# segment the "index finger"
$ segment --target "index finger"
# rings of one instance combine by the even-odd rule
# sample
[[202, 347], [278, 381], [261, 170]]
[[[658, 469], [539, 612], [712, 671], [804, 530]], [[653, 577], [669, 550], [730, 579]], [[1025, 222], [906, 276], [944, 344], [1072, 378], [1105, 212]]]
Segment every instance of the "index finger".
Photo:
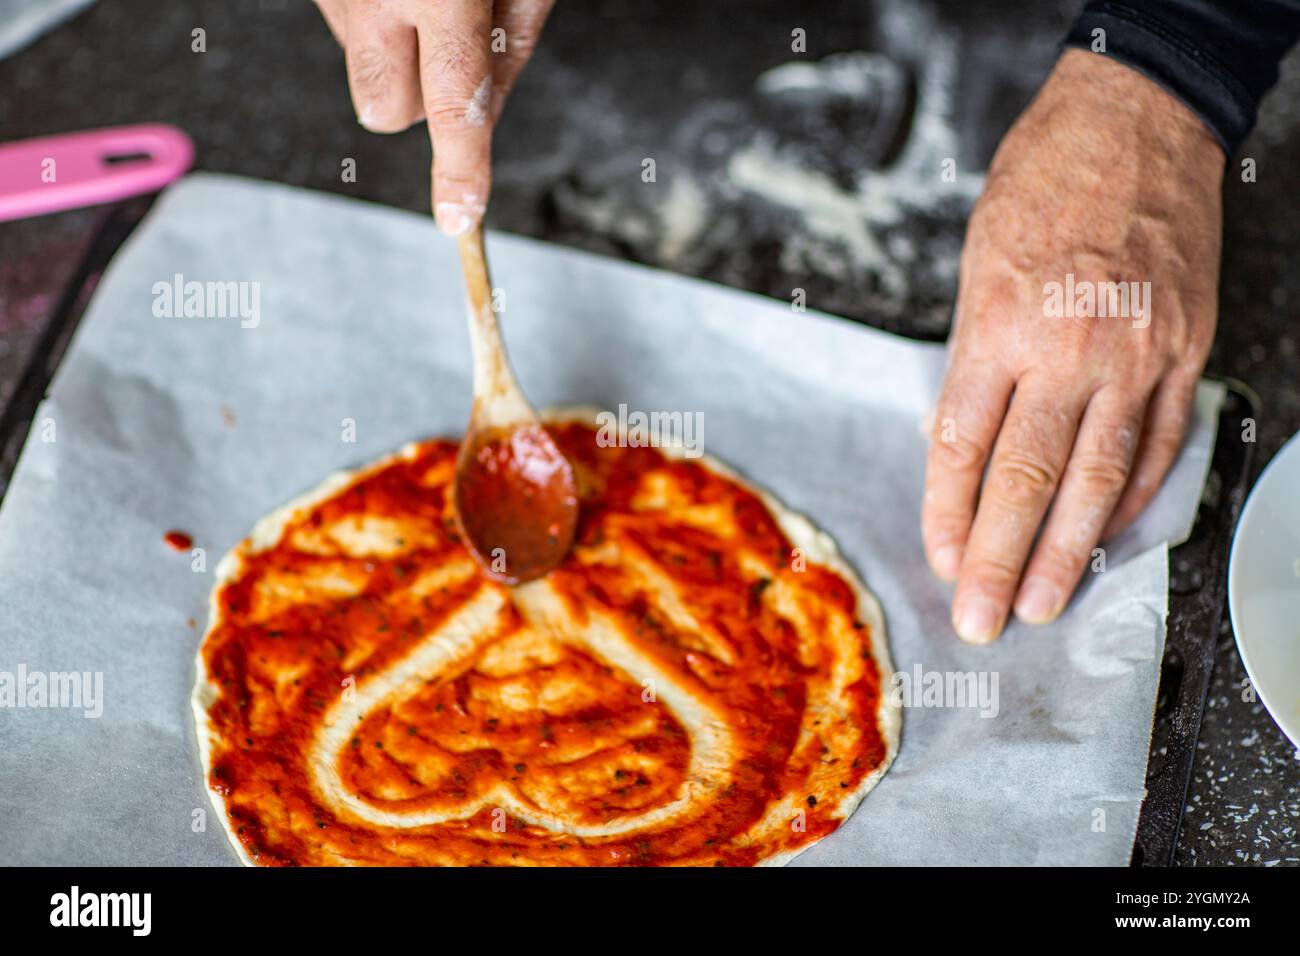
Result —
[[1007, 407], [1014, 382], [1011, 372], [992, 362], [983, 361], [958, 348], [954, 352], [936, 407], [927, 461], [922, 514], [922, 536], [927, 559], [937, 576], [948, 581], [956, 579], [975, 513], [981, 479]]
[[448, 0], [432, 6], [417, 25], [422, 96], [434, 153], [432, 186], [435, 217], [440, 228], [451, 236], [463, 235], [476, 226], [485, 211], [490, 185], [491, 113], [492, 84], [489, 45], [492, 6], [477, 0]]

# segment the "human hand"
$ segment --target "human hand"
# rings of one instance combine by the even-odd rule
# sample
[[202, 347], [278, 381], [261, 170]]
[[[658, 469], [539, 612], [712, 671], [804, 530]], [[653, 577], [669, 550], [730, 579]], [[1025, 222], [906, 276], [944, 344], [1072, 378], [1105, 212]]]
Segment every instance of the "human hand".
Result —
[[[1067, 50], [1041, 92], [1004, 138], [968, 226], [946, 376], [936, 410], [927, 467], [922, 529], [927, 558], [938, 577], [957, 580], [951, 620], [960, 637], [986, 643], [1001, 633], [1011, 607], [1024, 622], [1044, 623], [1061, 613], [1098, 544], [1130, 523], [1155, 494], [1180, 448], [1216, 324], [1224, 153], [1202, 122], [1175, 98], [1134, 70], [1087, 51]], [[1089, 288], [1095, 300], [1091, 316], [1085, 313]]]
[[490, 154], [492, 130], [508, 95], [534, 47], [554, 0], [315, 0], [345, 54], [350, 88], [359, 123], [373, 132], [397, 133], [426, 118], [434, 151], [432, 190], [435, 219], [443, 232], [454, 236], [466, 233], [479, 222], [485, 210], [490, 188]]

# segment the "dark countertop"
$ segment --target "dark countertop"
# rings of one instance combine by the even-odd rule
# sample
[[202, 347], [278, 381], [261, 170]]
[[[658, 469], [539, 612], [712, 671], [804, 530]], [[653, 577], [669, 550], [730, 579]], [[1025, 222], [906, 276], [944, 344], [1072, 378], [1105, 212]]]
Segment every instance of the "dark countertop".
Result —
[[[1049, 71], [1075, 2], [1036, 4], [1030, 13], [1006, 0], [822, 3], [815, 13], [769, 0], [643, 5], [624, 0], [560, 4], [498, 128], [490, 225], [786, 298], [803, 288], [810, 306], [906, 334], [940, 338], [947, 328], [965, 216], [999, 137]], [[429, 148], [423, 126], [390, 138], [365, 133], [354, 121], [339, 51], [312, 5], [302, 0], [105, 0], [0, 65], [0, 140], [140, 121], [174, 122], [195, 138], [199, 168], [282, 181], [421, 211], [429, 209]], [[1263, 109], [1260, 126], [1228, 167], [1220, 327], [1207, 373], [1242, 380], [1261, 397], [1253, 478], [1300, 424], [1300, 273], [1292, 267], [1300, 244], [1300, 198], [1292, 168], [1300, 137], [1300, 56], [1293, 55]], [[1179, 864], [1300, 863], [1300, 758], [1260, 704], [1243, 700], [1244, 671], [1225, 620], [1176, 857]], [[12, 393], [49, 314], [104, 212], [80, 211], [0, 226], [0, 407]], [[938, 188], [932, 172], [944, 158], [956, 159], [957, 182]], [[837, 86], [837, 62], [862, 85], [856, 91]], [[206, 30], [207, 53], [191, 53], [191, 30]], [[1239, 162], [1256, 160], [1257, 182], [1241, 182]], [[790, 52], [794, 29], [806, 30], [807, 53]], [[341, 182], [343, 159], [356, 159], [357, 182]], [[641, 180], [645, 159], [655, 160], [656, 182]], [[875, 171], [855, 194], [852, 179], [862, 168]]]

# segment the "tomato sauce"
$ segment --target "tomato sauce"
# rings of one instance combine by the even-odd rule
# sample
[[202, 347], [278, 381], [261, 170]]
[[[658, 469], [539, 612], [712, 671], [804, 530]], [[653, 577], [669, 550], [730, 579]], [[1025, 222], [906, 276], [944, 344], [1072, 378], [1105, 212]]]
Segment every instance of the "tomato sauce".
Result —
[[193, 545], [193, 539], [189, 534], [176, 530], [172, 530], [165, 533], [163, 537], [163, 541], [174, 550], [183, 552], [189, 550]]
[[536, 577], [558, 563], [571, 545], [577, 512], [568, 465], [540, 424], [517, 427], [505, 434], [485, 436], [462, 465], [463, 473], [455, 491], [460, 497], [456, 513], [465, 540], [488, 575], [510, 585]]
[[[536, 643], [504, 586], [478, 573], [437, 577], [467, 556], [452, 515], [451, 484], [457, 445], [435, 440], [360, 476], [333, 497], [295, 516], [271, 549], [249, 554], [216, 596], [222, 613], [203, 643], [202, 660], [216, 692], [205, 727], [212, 753], [209, 785], [224, 801], [232, 831], [250, 860], [262, 865], [517, 865], [747, 865], [809, 845], [842, 823], [839, 804], [888, 758], [880, 727], [881, 679], [850, 583], [829, 567], [792, 561], [792, 546], [760, 498], [732, 479], [650, 448], [601, 447], [585, 424], [548, 426], [577, 475], [581, 505], [574, 549], [545, 581], [579, 625], [596, 614], [616, 624], [622, 642], [682, 691], [722, 715], [730, 742], [725, 777], [699, 806], [653, 821], [691, 786], [692, 741], [685, 717], [639, 679], [576, 641]], [[474, 601], [498, 593], [504, 606], [490, 640], [405, 695], [385, 699], [357, 717], [329, 764], [349, 798], [399, 821], [394, 826], [363, 818], [325, 789], [310, 758], [328, 715], [425, 647], [424, 640]], [[318, 544], [341, 523], [363, 517], [401, 528], [388, 557], [351, 556]], [[507, 804], [568, 820], [581, 835], [521, 819]], [[764, 594], [774, 588], [799, 600], [804, 621], [783, 614]], [[644, 586], [650, 572], [671, 581], [674, 604]], [[648, 825], [610, 835], [589, 834], [640, 814]], [[319, 582], [293, 600], [283, 601], [285, 582]], [[441, 816], [438, 822], [404, 826], [405, 814]], [[521, 642], [508, 668], [497, 659], [512, 640]], [[831, 672], [853, 675], [827, 697]], [[832, 647], [831, 633], [848, 633], [849, 650]], [[665, 488], [670, 504], [653, 501], [655, 488]]]

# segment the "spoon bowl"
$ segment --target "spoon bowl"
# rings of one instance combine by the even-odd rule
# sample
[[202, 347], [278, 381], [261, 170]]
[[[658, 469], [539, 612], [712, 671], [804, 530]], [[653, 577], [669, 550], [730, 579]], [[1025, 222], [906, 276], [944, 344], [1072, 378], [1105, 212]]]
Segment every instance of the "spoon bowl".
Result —
[[476, 432], [460, 446], [454, 490], [455, 509], [462, 535], [485, 571], [496, 580], [512, 585], [543, 576], [562, 561], [573, 541], [579, 511], [572, 468], [541, 424], [526, 424], [504, 430], [486, 429]]
[[560, 563], [572, 544], [577, 524], [578, 500], [574, 471], [523, 394], [510, 367], [492, 303], [481, 227], [458, 240], [466, 280], [469, 320], [474, 361], [474, 400], [468, 427], [458, 453], [453, 491], [454, 512], [463, 540], [487, 576], [511, 586], [543, 576]]

